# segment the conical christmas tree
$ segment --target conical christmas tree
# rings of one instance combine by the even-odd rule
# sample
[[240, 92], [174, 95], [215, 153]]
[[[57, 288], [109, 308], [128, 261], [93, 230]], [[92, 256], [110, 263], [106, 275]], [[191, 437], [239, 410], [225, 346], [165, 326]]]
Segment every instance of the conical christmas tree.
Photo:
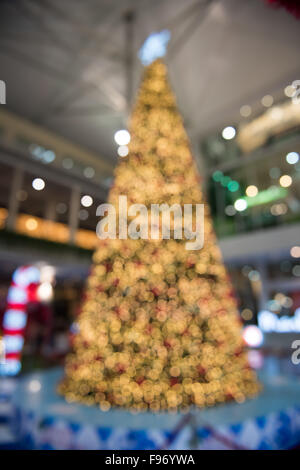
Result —
[[[68, 401], [79, 401], [89, 404], [98, 404], [103, 411], [115, 406], [140, 411], [149, 409], [153, 411], [184, 409], [193, 404], [200, 407], [211, 406], [229, 400], [241, 402], [257, 393], [259, 389], [255, 374], [249, 367], [241, 333], [241, 327], [235, 298], [216, 242], [208, 207], [204, 204], [204, 245], [201, 250], [186, 250], [186, 239], [162, 239], [161, 228], [159, 239], [120, 239], [118, 231], [116, 239], [101, 240], [94, 256], [92, 270], [87, 283], [86, 294], [79, 320], [79, 332], [75, 337], [74, 351], [66, 359], [66, 376], [58, 388]], [[117, 213], [119, 196], [127, 196], [128, 204], [144, 204], [149, 210], [152, 204], [184, 205], [204, 203], [198, 175], [191, 153], [187, 136], [167, 79], [166, 66], [158, 59], [146, 69], [131, 120], [129, 154], [116, 168], [114, 184], [110, 191], [109, 202], [115, 206]]]

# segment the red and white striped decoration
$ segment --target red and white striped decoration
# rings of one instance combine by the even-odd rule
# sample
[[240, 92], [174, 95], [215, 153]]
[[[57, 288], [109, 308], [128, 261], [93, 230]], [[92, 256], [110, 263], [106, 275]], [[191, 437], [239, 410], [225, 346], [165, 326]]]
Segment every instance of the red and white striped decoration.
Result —
[[3, 320], [3, 338], [5, 350], [5, 363], [0, 365], [0, 373], [3, 375], [15, 375], [21, 370], [21, 357], [24, 340], [24, 334], [27, 321], [27, 304], [37, 300], [37, 290], [40, 283], [40, 270], [34, 266], [21, 266], [14, 272], [11, 285], [8, 292], [7, 305]]

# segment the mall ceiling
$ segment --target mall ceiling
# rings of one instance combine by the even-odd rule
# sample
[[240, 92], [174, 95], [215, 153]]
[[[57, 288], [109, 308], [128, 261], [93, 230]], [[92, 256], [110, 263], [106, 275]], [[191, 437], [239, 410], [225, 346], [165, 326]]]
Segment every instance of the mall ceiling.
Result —
[[96, 152], [110, 161], [117, 161], [116, 146], [113, 139], [114, 132], [126, 125], [128, 99], [135, 94], [143, 67], [138, 58], [138, 51], [149, 34], [167, 28], [172, 32], [166, 59], [173, 87], [190, 136], [194, 145], [208, 132], [241, 119], [239, 112], [241, 105], [250, 104], [255, 111], [259, 111], [261, 97], [269, 93], [278, 99], [282, 99], [284, 87], [296, 79], [300, 79], [300, 22], [283, 10], [273, 10], [261, 0], [103, 0], [1, 0], [0, 5], [0, 78], [7, 83], [7, 108]]

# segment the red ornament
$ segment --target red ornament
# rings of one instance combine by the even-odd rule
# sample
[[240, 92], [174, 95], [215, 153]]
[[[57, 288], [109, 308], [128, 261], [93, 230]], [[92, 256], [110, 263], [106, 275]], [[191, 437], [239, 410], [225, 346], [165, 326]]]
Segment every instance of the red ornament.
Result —
[[142, 375], [140, 378], [139, 376], [136, 380], [136, 382], [139, 386], [140, 385], [144, 382], [145, 379]]
[[195, 262], [193, 260], [189, 260], [188, 258], [187, 262], [187, 266], [189, 267], [191, 267], [195, 266]]
[[206, 372], [206, 370], [203, 366], [199, 365], [196, 367], [196, 368], [199, 374], [199, 375], [204, 376]]
[[237, 348], [234, 353], [235, 357], [238, 357], [242, 354], [243, 350], [241, 348]]
[[119, 363], [118, 362], [116, 369], [117, 367], [117, 372], [121, 374], [122, 373], [124, 373], [126, 369], [124, 365]]
[[107, 274], [108, 272], [112, 271], [112, 263], [106, 263], [105, 266]]
[[226, 400], [228, 401], [233, 400], [234, 397], [233, 397], [232, 393], [226, 393]]
[[179, 383], [178, 379], [174, 377], [173, 376], [170, 380], [170, 385], [171, 387]]
[[145, 330], [146, 333], [151, 335], [151, 334], [153, 330], [152, 326], [150, 325], [149, 324]]
[[158, 297], [160, 295], [160, 291], [158, 287], [155, 287], [151, 289], [151, 291], [155, 297]]

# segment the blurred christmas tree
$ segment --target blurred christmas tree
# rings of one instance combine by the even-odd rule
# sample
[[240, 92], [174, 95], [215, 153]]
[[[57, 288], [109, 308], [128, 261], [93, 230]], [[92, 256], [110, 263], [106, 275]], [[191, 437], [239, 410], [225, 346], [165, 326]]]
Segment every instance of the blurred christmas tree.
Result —
[[[114, 405], [138, 411], [149, 409], [153, 411], [183, 409], [195, 404], [200, 407], [210, 406], [229, 400], [244, 401], [246, 397], [255, 395], [259, 388], [254, 372], [249, 368], [241, 334], [241, 328], [236, 303], [216, 241], [208, 208], [205, 203], [204, 247], [197, 251], [190, 251], [185, 248], [186, 240], [165, 240], [129, 239], [101, 240], [94, 256], [94, 264], [88, 280], [86, 295], [79, 318], [79, 331], [74, 342], [74, 352], [67, 357], [66, 376], [58, 388], [68, 401], [79, 401], [89, 404], [97, 403], [103, 411]], [[122, 159], [116, 170], [114, 184], [110, 191], [109, 202], [118, 209], [118, 195], [126, 195], [129, 203], [145, 204], [148, 209], [153, 204], [195, 204], [203, 202], [197, 171], [191, 155], [188, 139], [176, 106], [175, 98], [168, 83], [166, 67], [159, 59], [146, 68], [130, 127], [131, 140], [128, 157]]]

